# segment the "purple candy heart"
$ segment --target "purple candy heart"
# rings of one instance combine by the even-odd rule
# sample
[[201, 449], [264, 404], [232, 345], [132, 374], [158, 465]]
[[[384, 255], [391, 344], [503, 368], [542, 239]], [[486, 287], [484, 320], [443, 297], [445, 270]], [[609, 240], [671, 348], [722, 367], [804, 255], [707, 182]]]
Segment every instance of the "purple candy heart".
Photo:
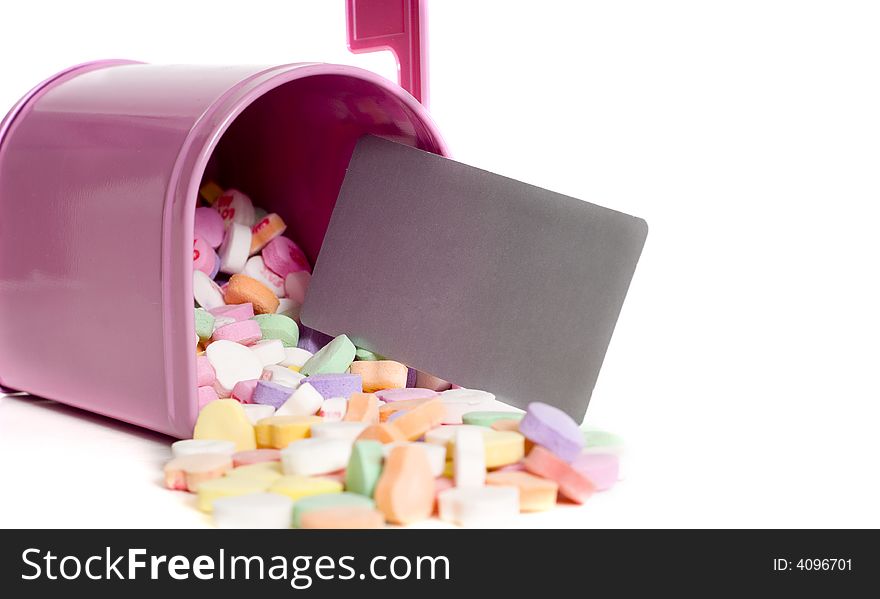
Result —
[[583, 434], [575, 421], [564, 412], [553, 406], [539, 402], [533, 402], [528, 405], [526, 413], [519, 425], [519, 431], [527, 438], [535, 443], [544, 447], [565, 461], [571, 463], [581, 452], [584, 445]]
[[362, 378], [360, 374], [352, 374], [342, 373], [340, 374], [332, 374], [312, 375], [301, 382], [311, 384], [322, 396], [325, 400], [333, 397], [343, 397], [348, 398], [354, 393], [363, 391]]
[[572, 467], [585, 476], [593, 483], [597, 491], [603, 491], [609, 489], [617, 482], [619, 475], [619, 459], [617, 455], [611, 454], [597, 454], [580, 454], [572, 463]]
[[255, 387], [252, 398], [253, 403], [273, 406], [277, 409], [283, 405], [292, 394], [294, 390], [288, 387], [269, 381], [260, 380]]

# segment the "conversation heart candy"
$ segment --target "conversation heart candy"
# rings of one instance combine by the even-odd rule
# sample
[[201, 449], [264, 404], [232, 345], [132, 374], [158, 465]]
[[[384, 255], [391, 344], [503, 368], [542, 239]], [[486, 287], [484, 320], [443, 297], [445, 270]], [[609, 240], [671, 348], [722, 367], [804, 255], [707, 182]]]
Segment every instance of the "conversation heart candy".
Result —
[[264, 367], [267, 366], [277, 364], [284, 360], [285, 356], [283, 343], [277, 339], [264, 339], [250, 345], [250, 348]]
[[572, 468], [579, 472], [593, 483], [596, 491], [603, 491], [609, 489], [617, 482], [619, 475], [619, 458], [616, 454], [608, 453], [604, 454], [600, 453], [584, 453], [575, 458], [572, 464]]
[[213, 205], [214, 209], [218, 212], [223, 220], [226, 227], [229, 228], [234, 224], [238, 224], [247, 227], [250, 234], [250, 228], [254, 225], [255, 213], [252, 201], [247, 195], [236, 189], [228, 189], [221, 194], [216, 200]]
[[358, 347], [356, 350], [356, 360], [366, 361], [383, 360], [386, 359], [376, 353], [366, 349]]
[[263, 284], [247, 275], [239, 274], [233, 274], [229, 281], [224, 299], [227, 304], [237, 304], [248, 303], [252, 304], [255, 314], [273, 314], [279, 305], [279, 301], [272, 291]]
[[307, 272], [311, 270], [307, 257], [297, 244], [288, 238], [278, 236], [268, 241], [263, 249], [262, 254], [266, 266], [282, 278], [286, 278], [290, 274], [302, 271]]
[[233, 464], [235, 467], [267, 462], [280, 462], [280, 450], [264, 448], [265, 449], [256, 449], [232, 453]]
[[266, 313], [255, 316], [253, 320], [258, 324], [261, 331], [263, 339], [279, 339], [286, 348], [295, 348], [299, 339], [299, 330], [298, 326], [294, 320], [286, 316], [279, 314], [270, 314]]
[[445, 391], [439, 394], [445, 408], [445, 415], [443, 419], [443, 424], [460, 424], [463, 422], [462, 418], [465, 413], [478, 410], [492, 405], [495, 398], [494, 394], [482, 390], [458, 388]]
[[353, 444], [345, 440], [326, 438], [310, 438], [291, 444], [281, 451], [282, 465], [285, 474], [292, 475], [312, 476], [330, 473], [345, 468], [349, 460]]
[[350, 373], [362, 376], [363, 383], [363, 391], [369, 393], [385, 389], [400, 388], [406, 388], [408, 368], [403, 364], [389, 360], [379, 360], [375, 361], [356, 361], [350, 364]]
[[265, 266], [263, 259], [259, 256], [254, 256], [249, 258], [241, 272], [246, 275], [258, 281], [272, 291], [275, 296], [279, 298], [283, 297], [286, 293], [284, 286], [284, 280]]
[[310, 433], [311, 426], [322, 420], [317, 416], [272, 416], [258, 421], [254, 428], [257, 446], [264, 448], [284, 449], [293, 442], [307, 438]]
[[524, 415], [523, 413], [510, 411], [473, 411], [462, 414], [462, 422], [467, 425], [476, 425], [486, 427], [490, 427], [495, 422], [499, 420], [513, 420], [520, 421]]
[[199, 387], [212, 385], [216, 379], [216, 375], [215, 370], [206, 356], [196, 356], [196, 372], [197, 384]]
[[244, 495], [221, 497], [213, 500], [213, 519], [217, 527], [223, 529], [283, 529], [290, 528], [292, 522], [293, 502], [290, 498], [280, 494], [260, 492]]
[[286, 386], [269, 381], [259, 380], [256, 386], [252, 398], [253, 403], [273, 406], [277, 411], [291, 397], [293, 390]]
[[[492, 469], [516, 463], [524, 457], [525, 439], [520, 433], [513, 431], [498, 431], [489, 429], [480, 432], [483, 441], [485, 468]], [[450, 455], [455, 455], [456, 435], [449, 440], [448, 451]]]
[[394, 420], [394, 424], [401, 432], [406, 440], [415, 440], [421, 437], [427, 432], [442, 423], [445, 412], [445, 408], [440, 398], [431, 398], [426, 402], [410, 410], [403, 412], [400, 417]]
[[517, 471], [496, 471], [487, 473], [486, 484], [492, 486], [516, 487], [519, 491], [519, 508], [521, 512], [528, 512], [545, 511], [552, 508], [556, 505], [558, 489], [558, 484], [553, 481], [533, 475], [527, 472]]
[[194, 428], [193, 439], [225, 440], [234, 443], [237, 451], [251, 450], [256, 448], [254, 427], [247, 418], [240, 403], [231, 399], [218, 399], [207, 404], [200, 412]]
[[229, 228], [223, 242], [219, 248], [220, 266], [220, 271], [227, 274], [232, 274], [241, 273], [244, 269], [247, 263], [251, 238], [250, 228], [244, 225], [233, 223]]
[[276, 414], [279, 416], [310, 416], [316, 414], [323, 404], [323, 397], [308, 383], [302, 383], [277, 410]]
[[349, 399], [346, 413], [343, 419], [345, 421], [352, 421], [372, 423], [378, 423], [379, 419], [379, 410], [378, 399], [374, 394], [362, 393], [354, 393]]
[[244, 320], [231, 323], [215, 329], [212, 337], [214, 341], [222, 340], [231, 341], [244, 345], [249, 345], [261, 340], [261, 333], [260, 326], [253, 320]]
[[193, 269], [201, 271], [210, 276], [214, 271], [216, 259], [216, 255], [214, 251], [204, 239], [197, 237], [193, 243]]
[[208, 180], [202, 184], [199, 190], [199, 195], [207, 204], [213, 205], [220, 196], [223, 195], [223, 188], [219, 186], [216, 182]]
[[205, 273], [199, 270], [194, 270], [192, 283], [195, 302], [201, 307], [208, 310], [225, 305], [224, 295], [219, 286]]
[[352, 442], [368, 427], [367, 423], [357, 422], [328, 422], [323, 422], [314, 424], [311, 429], [311, 436], [314, 438], [327, 438], [347, 440]]
[[272, 406], [256, 404], [242, 403], [242, 407], [248, 420], [256, 427], [257, 423], [274, 415], [275, 410]]
[[437, 396], [440, 394], [430, 389], [414, 388], [393, 388], [376, 391], [376, 394], [379, 399], [387, 403], [417, 399], [429, 399]]
[[463, 428], [456, 431], [454, 438], [454, 452], [453, 456], [454, 478], [456, 487], [476, 487], [484, 485], [486, 473], [485, 450], [482, 431]]
[[540, 477], [555, 481], [559, 486], [560, 494], [577, 503], [584, 503], [595, 491], [595, 485], [584, 475], [558, 456], [540, 445], [536, 445], [529, 453], [523, 461], [526, 470]]
[[361, 440], [355, 442], [352, 448], [350, 458], [346, 468], [345, 487], [348, 491], [366, 496], [371, 498], [382, 472], [383, 458], [383, 447], [379, 442], [371, 440]]
[[373, 440], [383, 444], [404, 441], [407, 439], [400, 430], [391, 423], [380, 423], [378, 424], [373, 424], [364, 429], [357, 438], [360, 440]]
[[331, 341], [312, 356], [302, 367], [300, 371], [303, 375], [308, 376], [322, 374], [345, 373], [354, 360], [356, 348], [346, 335], [340, 335]]
[[293, 510], [293, 526], [297, 528], [301, 528], [302, 518], [308, 513], [314, 511], [331, 508], [342, 507], [355, 507], [373, 510], [375, 504], [372, 499], [359, 494], [347, 492], [340, 492], [338, 493], [333, 493], [313, 495], [303, 498], [295, 502]]
[[224, 305], [210, 310], [210, 313], [217, 318], [224, 317], [231, 319], [231, 321], [239, 321], [251, 319], [254, 315], [253, 305], [249, 303], [236, 304]]
[[312, 357], [313, 353], [298, 347], [285, 347], [285, 359], [280, 362], [279, 364], [286, 367], [291, 368], [299, 372], [304, 364]]
[[350, 505], [348, 506], [324, 507], [303, 513], [299, 520], [299, 528], [306, 529], [371, 529], [382, 528], [385, 521], [381, 512], [370, 508]]
[[200, 410], [209, 403], [220, 398], [220, 396], [213, 386], [201, 386], [197, 388], [198, 404]]
[[439, 494], [437, 499], [439, 515], [442, 520], [452, 522], [464, 527], [472, 527], [481, 528], [498, 526], [513, 518], [519, 511], [519, 491], [517, 487], [505, 486], [488, 486], [486, 487], [460, 488], [449, 489]]
[[[283, 234], [287, 227], [282, 218], [276, 214], [272, 213], [261, 217], [255, 223], [252, 228], [252, 240], [250, 248], [250, 254], [252, 255], [264, 250], [268, 243], [276, 239], [287, 239], [279, 237]], [[280, 277], [282, 281], [286, 273], [275, 271]]]
[[165, 465], [164, 469], [166, 486], [171, 489], [184, 490], [195, 492], [200, 484], [208, 480], [219, 478], [232, 468], [232, 458], [227, 454], [217, 453], [209, 454], [193, 454], [174, 458]]
[[239, 381], [259, 379], [263, 368], [256, 356], [245, 346], [228, 340], [219, 340], [212, 343], [207, 347], [205, 355], [215, 371], [217, 383], [224, 389], [231, 391]]
[[326, 399], [333, 397], [343, 397], [347, 398], [362, 391], [362, 380], [360, 376], [356, 374], [336, 373], [334, 374], [328, 374], [314, 375], [307, 378], [302, 382], [308, 383], [313, 387]]
[[200, 440], [192, 439], [178, 441], [172, 444], [171, 448], [173, 457], [181, 457], [189, 455], [208, 454], [219, 454], [231, 456], [235, 453], [235, 445], [233, 442], [224, 440], [204, 439]]
[[546, 448], [566, 462], [571, 462], [580, 454], [584, 444], [583, 433], [573, 419], [561, 410], [553, 406], [539, 402], [533, 402], [528, 405], [525, 415], [520, 422], [519, 428], [521, 433], [530, 440], [537, 444]]
[[248, 464], [234, 467], [233, 469], [226, 472], [226, 477], [245, 477], [269, 484], [273, 483], [282, 476], [282, 470], [279, 462], [258, 462], [260, 463]]
[[199, 484], [197, 491], [197, 507], [204, 512], [212, 512], [214, 503], [218, 499], [224, 497], [231, 497], [261, 493], [267, 490], [269, 484], [260, 480], [247, 477], [223, 477], [209, 480]]
[[441, 446], [422, 442], [396, 441], [381, 446], [385, 456], [389, 455], [392, 450], [399, 445], [410, 444], [420, 447], [425, 451], [428, 457], [432, 475], [436, 478], [441, 476], [445, 470], [447, 453], [446, 448]]
[[209, 207], [199, 207], [195, 209], [194, 222], [194, 236], [198, 238], [204, 239], [211, 248], [218, 248], [221, 244], [225, 235], [225, 225], [222, 217], [217, 210]]
[[428, 518], [433, 511], [434, 499], [434, 480], [427, 455], [423, 448], [413, 445], [402, 445], [394, 448], [385, 461], [384, 469], [376, 486], [374, 496], [376, 506], [390, 523], [409, 524]]
[[197, 334], [200, 339], [204, 340], [211, 337], [214, 329], [214, 323], [215, 319], [213, 315], [203, 308], [196, 308], [194, 311], [195, 329]]
[[278, 365], [269, 365], [264, 367], [260, 379], [267, 380], [295, 389], [299, 388], [305, 377], [299, 373], [291, 369]]
[[318, 413], [318, 415], [323, 417], [326, 421], [331, 422], [342, 421], [347, 410], [348, 398], [340, 397], [332, 397], [324, 400]]
[[286, 475], [276, 480], [269, 488], [269, 492], [283, 495], [296, 501], [309, 496], [331, 493], [340, 493], [343, 489], [342, 483], [325, 477], [314, 477], [294, 475]]

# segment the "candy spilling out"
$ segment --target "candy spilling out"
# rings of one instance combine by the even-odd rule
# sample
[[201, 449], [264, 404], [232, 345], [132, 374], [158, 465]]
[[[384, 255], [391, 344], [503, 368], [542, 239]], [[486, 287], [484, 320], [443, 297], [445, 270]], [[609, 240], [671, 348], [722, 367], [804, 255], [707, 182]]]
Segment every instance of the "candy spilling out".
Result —
[[218, 527], [275, 528], [378, 528], [388, 523], [407, 525], [437, 515], [443, 520], [465, 526], [495, 526], [518, 513], [550, 510], [560, 501], [582, 504], [595, 492], [609, 489], [618, 479], [618, 458], [613, 435], [584, 431], [558, 408], [536, 401], [524, 412], [495, 410], [494, 394], [461, 388], [354, 345], [345, 334], [331, 340], [301, 326], [299, 315], [312, 271], [305, 253], [284, 234], [287, 226], [279, 216], [256, 208], [245, 194], [208, 183], [201, 190], [204, 205], [196, 209], [193, 288], [195, 301], [196, 373], [200, 411], [192, 439], [173, 443], [173, 458], [165, 466], [166, 487], [196, 494], [198, 509], [211, 513]]

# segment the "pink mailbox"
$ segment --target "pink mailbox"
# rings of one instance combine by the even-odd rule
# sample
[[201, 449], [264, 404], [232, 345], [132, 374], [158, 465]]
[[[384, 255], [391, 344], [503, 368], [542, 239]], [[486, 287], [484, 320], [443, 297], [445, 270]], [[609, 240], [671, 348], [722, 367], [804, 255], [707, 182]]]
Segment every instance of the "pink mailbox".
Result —
[[258, 204], [281, 215], [312, 261], [317, 256], [355, 141], [368, 132], [442, 155], [447, 149], [421, 103], [426, 87], [418, 0], [396, 0], [360, 4], [349, 0], [349, 47], [354, 51], [388, 48], [397, 56], [405, 90], [372, 73], [354, 67], [306, 62], [272, 67], [151, 65], [125, 61], [100, 61], [72, 67], [41, 83], [12, 108], [0, 127], [0, 384], [180, 437], [190, 436], [197, 411], [193, 332], [192, 263], [193, 214], [200, 182], [206, 173], [225, 186], [246, 189]]

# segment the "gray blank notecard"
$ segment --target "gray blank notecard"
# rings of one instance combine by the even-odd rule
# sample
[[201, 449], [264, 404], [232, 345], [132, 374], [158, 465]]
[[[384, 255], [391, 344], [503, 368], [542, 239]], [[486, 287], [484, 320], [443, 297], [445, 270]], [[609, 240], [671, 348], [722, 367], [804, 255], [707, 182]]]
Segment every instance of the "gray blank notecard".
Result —
[[491, 391], [501, 400], [522, 408], [534, 400], [556, 405], [580, 422], [584, 414], [648, 231], [644, 220], [533, 186], [370, 135], [361, 139], [354, 151], [314, 271], [302, 314], [303, 324], [331, 335], [347, 333], [355, 344], [463, 386]]

